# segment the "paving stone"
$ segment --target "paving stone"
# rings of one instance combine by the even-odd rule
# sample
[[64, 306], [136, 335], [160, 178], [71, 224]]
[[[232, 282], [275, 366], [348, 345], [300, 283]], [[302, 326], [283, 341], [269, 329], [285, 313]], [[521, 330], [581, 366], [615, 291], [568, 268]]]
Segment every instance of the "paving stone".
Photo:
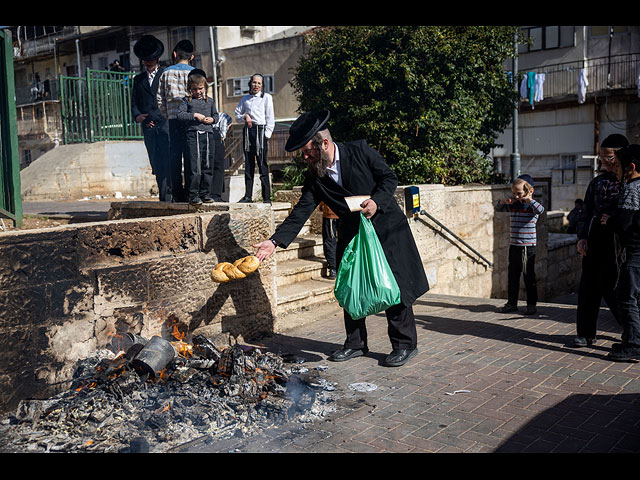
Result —
[[[200, 452], [257, 451], [336, 453], [449, 453], [574, 453], [640, 453], [640, 363], [613, 363], [606, 357], [612, 343], [619, 341], [621, 331], [610, 312], [603, 308], [598, 321], [598, 343], [590, 348], [572, 349], [564, 346], [575, 334], [575, 306], [539, 303], [539, 317], [534, 319], [492, 312], [505, 303], [499, 299], [476, 299], [427, 294], [415, 304], [420, 351], [406, 366], [395, 368], [384, 367], [381, 362], [390, 350], [384, 315], [367, 318], [370, 352], [367, 356], [340, 363], [326, 362], [327, 356], [343, 344], [341, 316], [327, 315], [278, 335], [275, 350], [297, 352], [309, 358], [305, 366], [329, 365], [323, 376], [335, 384], [342, 396], [334, 413], [307, 428], [279, 428], [263, 435], [233, 443], [209, 444], [192, 449]], [[378, 385], [378, 390], [363, 393], [349, 391], [348, 384], [363, 380]], [[269, 348], [270, 341], [267, 337], [260, 342]], [[481, 304], [481, 311], [469, 311]]]

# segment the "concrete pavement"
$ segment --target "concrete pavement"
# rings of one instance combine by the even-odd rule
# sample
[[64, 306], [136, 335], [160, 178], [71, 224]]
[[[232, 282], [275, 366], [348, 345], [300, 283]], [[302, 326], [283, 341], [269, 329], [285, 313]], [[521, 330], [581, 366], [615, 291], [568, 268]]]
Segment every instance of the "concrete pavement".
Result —
[[[81, 221], [99, 221], [106, 220], [112, 202], [119, 201], [118, 199], [110, 198], [104, 198], [100, 199], [77, 200], [63, 201], [34, 201], [22, 202], [23, 215], [43, 216], [51, 218], [60, 218]], [[124, 199], [120, 201], [125, 201], [128, 199]]]
[[[294, 422], [272, 428], [258, 436], [207, 443], [204, 439], [191, 442], [177, 450], [183, 452], [212, 452], [365, 453], [392, 452], [413, 453], [476, 452], [566, 452], [640, 452], [640, 363], [616, 363], [605, 359], [611, 344], [620, 340], [620, 329], [607, 309], [601, 311], [599, 323], [599, 340], [596, 345], [581, 350], [564, 347], [575, 333], [575, 305], [541, 302], [536, 316], [496, 313], [505, 300], [468, 298], [426, 294], [415, 305], [420, 351], [405, 367], [386, 368], [381, 364], [390, 350], [384, 315], [367, 319], [370, 354], [342, 363], [327, 362], [326, 357], [344, 341], [341, 310], [335, 304], [300, 314], [300, 321], [311, 315], [316, 320], [263, 340], [264, 346], [278, 353], [291, 353], [307, 359], [304, 365], [310, 370], [320, 366], [329, 367], [320, 375], [335, 387], [335, 412], [311, 423]], [[362, 382], [376, 386], [373, 391], [354, 391], [348, 386]]]

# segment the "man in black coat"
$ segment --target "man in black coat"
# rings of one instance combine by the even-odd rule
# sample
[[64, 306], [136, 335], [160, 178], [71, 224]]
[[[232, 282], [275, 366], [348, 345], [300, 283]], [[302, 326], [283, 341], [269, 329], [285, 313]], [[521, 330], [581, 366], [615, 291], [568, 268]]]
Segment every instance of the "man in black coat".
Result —
[[142, 124], [142, 129], [144, 140], [153, 174], [155, 175], [159, 193], [159, 200], [165, 202], [172, 202], [169, 180], [169, 132], [168, 123], [158, 108], [156, 95], [160, 76], [163, 70], [158, 61], [164, 50], [163, 43], [151, 35], [143, 35], [134, 46], [134, 52], [141, 60], [146, 69], [134, 77], [132, 96], [132, 110], [135, 121]]
[[[289, 215], [269, 239], [255, 245], [257, 258], [262, 261], [275, 251], [276, 246], [287, 247], [321, 201], [339, 216], [338, 229], [337, 260], [339, 264], [347, 246], [359, 230], [360, 212], [352, 212], [344, 198], [350, 196], [371, 195], [361, 205], [363, 215], [371, 220], [401, 292], [401, 302], [385, 311], [388, 323], [388, 331], [393, 351], [385, 360], [386, 366], [399, 366], [404, 364], [417, 353], [417, 334], [412, 305], [416, 299], [428, 291], [429, 287], [424, 268], [405, 214], [398, 205], [394, 197], [397, 185], [397, 177], [377, 151], [368, 146], [365, 140], [343, 143], [334, 143], [327, 127], [329, 111], [303, 113], [290, 127], [290, 135], [285, 147], [289, 152], [301, 149], [308, 166], [300, 199]], [[343, 361], [368, 353], [365, 319], [354, 319], [344, 310], [346, 338], [343, 348], [333, 353], [328, 359], [335, 361]]]

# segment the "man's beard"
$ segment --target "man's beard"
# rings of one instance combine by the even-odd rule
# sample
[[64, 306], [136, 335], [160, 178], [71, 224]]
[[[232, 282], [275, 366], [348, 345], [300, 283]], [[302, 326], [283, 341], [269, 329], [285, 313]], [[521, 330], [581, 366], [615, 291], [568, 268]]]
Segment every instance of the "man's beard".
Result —
[[324, 177], [327, 173], [327, 168], [331, 165], [331, 160], [329, 156], [329, 153], [323, 150], [320, 150], [320, 157], [319, 161], [313, 162], [309, 162], [308, 167], [309, 171], [314, 175], [320, 178]]

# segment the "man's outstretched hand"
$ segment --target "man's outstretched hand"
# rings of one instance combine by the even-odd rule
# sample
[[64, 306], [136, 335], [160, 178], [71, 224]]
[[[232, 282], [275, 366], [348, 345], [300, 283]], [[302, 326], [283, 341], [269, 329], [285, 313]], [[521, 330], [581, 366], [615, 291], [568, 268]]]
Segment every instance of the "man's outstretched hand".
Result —
[[275, 250], [275, 246], [271, 240], [266, 240], [257, 244], [252, 246], [257, 249], [255, 256], [258, 258], [261, 263], [270, 256], [272, 255]]

